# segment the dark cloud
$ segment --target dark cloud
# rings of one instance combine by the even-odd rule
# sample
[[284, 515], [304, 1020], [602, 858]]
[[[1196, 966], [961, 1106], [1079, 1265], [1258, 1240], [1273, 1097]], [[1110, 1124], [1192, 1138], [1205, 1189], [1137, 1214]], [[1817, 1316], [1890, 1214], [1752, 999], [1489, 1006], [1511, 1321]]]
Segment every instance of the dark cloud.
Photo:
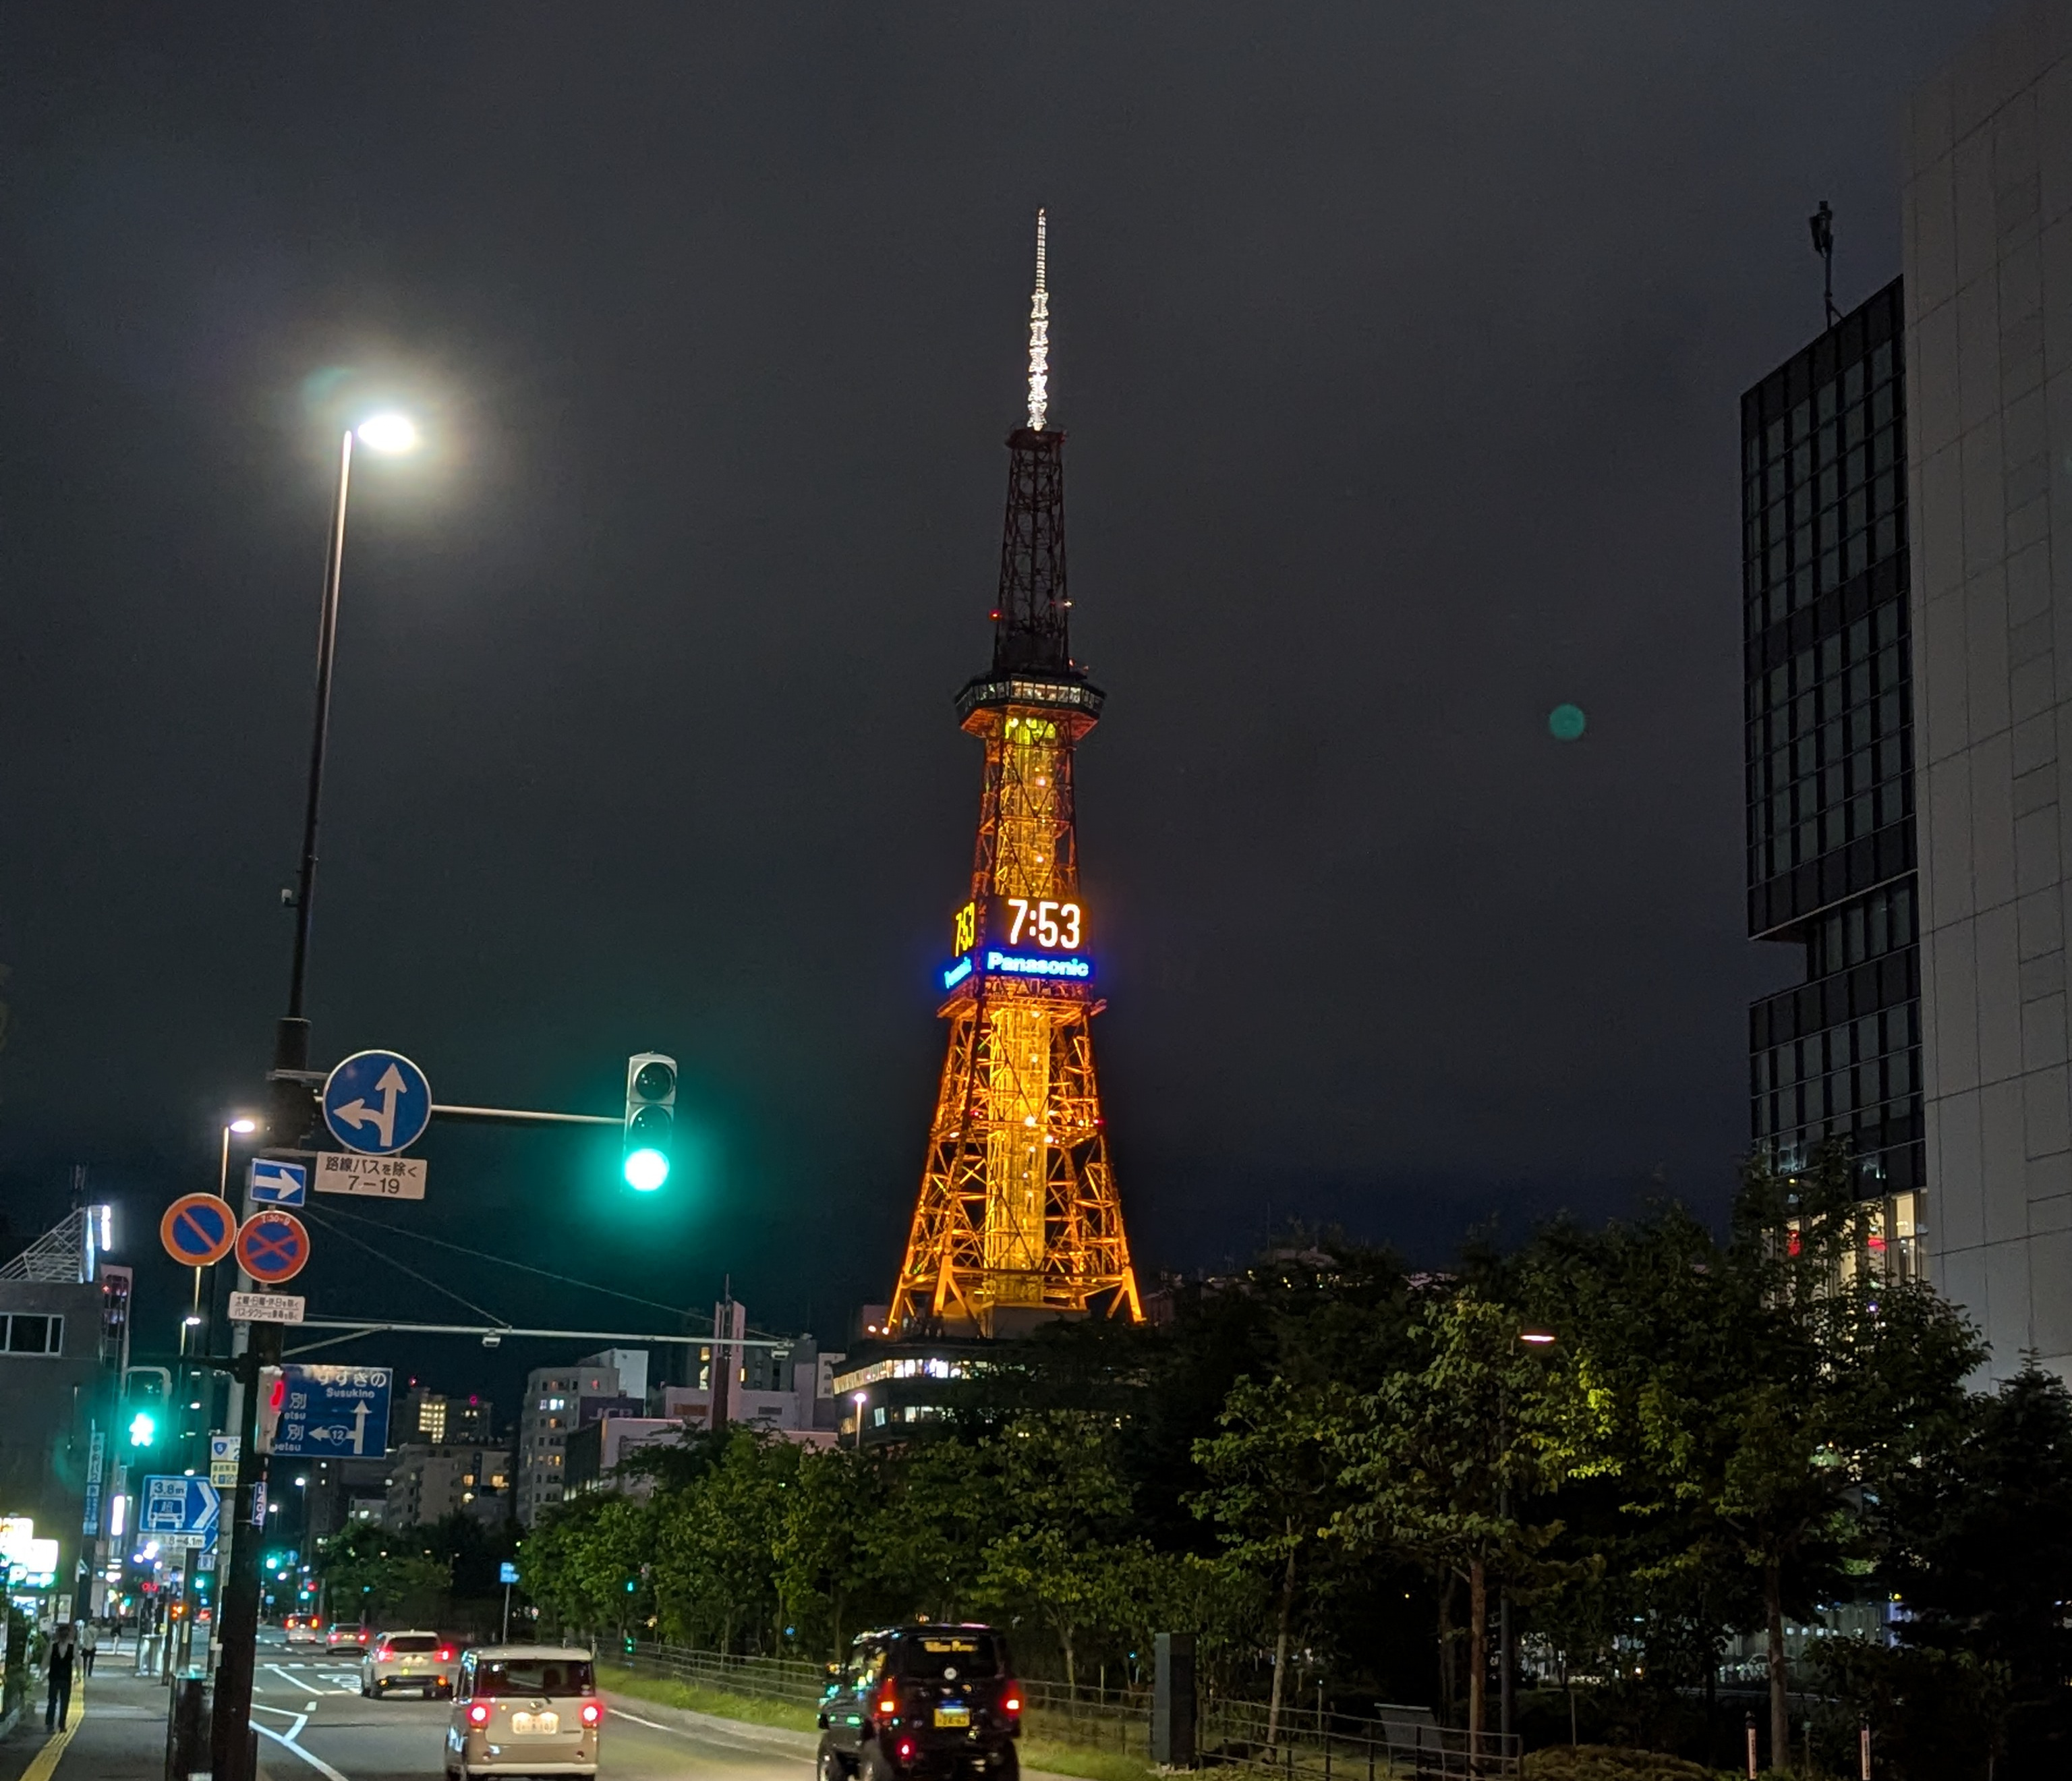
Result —
[[[1654, 1179], [1716, 1207], [1743, 1137], [1743, 1003], [1790, 968], [1741, 940], [1735, 399], [1820, 320], [1803, 217], [1823, 196], [1839, 212], [1840, 294], [1852, 303], [1897, 269], [1896, 103], [1988, 13], [1987, 3], [1741, 4], [1713, 6], [362, 8], [337, 14], [18, 6], [1, 25], [5, 165], [4, 692], [0, 705], [0, 941], [14, 1018], [0, 1075], [8, 1199], [32, 1223], [83, 1158], [138, 1203], [208, 1177], [219, 1110], [250, 1093], [282, 988], [331, 417], [336, 389], [417, 388], [439, 442], [427, 463], [365, 468], [353, 512], [312, 995], [319, 1054], [396, 1043], [454, 1097], [610, 1108], [629, 1050], [677, 1049], [701, 1150], [675, 1203], [630, 1220], [595, 1146], [440, 1134], [423, 1228], [694, 1300], [730, 1269], [758, 1312], [821, 1319], [885, 1287], [907, 1215], [940, 1045], [927, 975], [966, 866], [978, 765], [948, 697], [982, 660], [1036, 203], [1050, 208], [1056, 407], [1067, 454], [1078, 644], [1112, 694], [1081, 770], [1088, 893], [1108, 936], [1102, 1061], [1126, 1199], [1145, 1261], [1188, 1265], [1240, 1251], [1268, 1215], [1326, 1216], [1433, 1253], [1473, 1217], [1618, 1206]], [[1556, 743], [1547, 714], [1568, 701], [1590, 714], [1584, 739]], [[327, 1255], [325, 1292], [378, 1291]]]

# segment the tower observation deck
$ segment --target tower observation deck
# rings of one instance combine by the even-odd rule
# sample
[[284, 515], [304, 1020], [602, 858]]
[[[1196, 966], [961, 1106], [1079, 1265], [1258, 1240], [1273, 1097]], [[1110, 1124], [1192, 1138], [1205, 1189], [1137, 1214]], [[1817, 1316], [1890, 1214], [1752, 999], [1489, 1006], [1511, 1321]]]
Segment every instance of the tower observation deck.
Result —
[[956, 701], [962, 726], [985, 745], [984, 778], [969, 894], [952, 917], [952, 952], [940, 976], [950, 1034], [912, 1227], [890, 1313], [893, 1331], [1007, 1335], [1059, 1314], [1142, 1314], [1108, 1151], [1092, 1044], [1091, 1019], [1104, 1008], [1097, 990], [1098, 921], [1080, 899], [1073, 790], [1075, 747], [1098, 721], [1104, 697], [1069, 653], [1061, 433], [1048, 428], [1048, 311], [1043, 215], [1038, 212], [1036, 282], [1030, 319], [1029, 424], [1013, 432], [991, 669], [965, 685]]

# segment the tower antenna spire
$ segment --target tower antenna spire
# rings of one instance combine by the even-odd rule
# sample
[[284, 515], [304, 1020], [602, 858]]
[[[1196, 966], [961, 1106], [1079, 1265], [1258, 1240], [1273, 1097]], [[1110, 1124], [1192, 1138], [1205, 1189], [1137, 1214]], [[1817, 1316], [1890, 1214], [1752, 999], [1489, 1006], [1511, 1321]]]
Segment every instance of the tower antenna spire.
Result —
[[1039, 208], [1036, 220], [1035, 278], [1030, 314], [1027, 401], [1030, 430], [1040, 433], [1044, 428], [1048, 402], [1048, 298], [1046, 274], [1046, 212]]

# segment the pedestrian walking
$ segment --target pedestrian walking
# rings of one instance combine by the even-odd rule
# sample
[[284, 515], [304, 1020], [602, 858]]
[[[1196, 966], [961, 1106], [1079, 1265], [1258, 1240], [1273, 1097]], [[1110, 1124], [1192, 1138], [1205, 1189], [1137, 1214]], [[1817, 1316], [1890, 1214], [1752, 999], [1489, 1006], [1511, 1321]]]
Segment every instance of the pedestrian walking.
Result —
[[46, 1721], [46, 1731], [64, 1730], [68, 1722], [72, 1685], [76, 1650], [72, 1625], [68, 1622], [56, 1627], [46, 1660], [48, 1689]]
[[97, 1621], [91, 1617], [82, 1625], [79, 1641], [80, 1658], [84, 1677], [90, 1679], [92, 1676], [100, 1633]]

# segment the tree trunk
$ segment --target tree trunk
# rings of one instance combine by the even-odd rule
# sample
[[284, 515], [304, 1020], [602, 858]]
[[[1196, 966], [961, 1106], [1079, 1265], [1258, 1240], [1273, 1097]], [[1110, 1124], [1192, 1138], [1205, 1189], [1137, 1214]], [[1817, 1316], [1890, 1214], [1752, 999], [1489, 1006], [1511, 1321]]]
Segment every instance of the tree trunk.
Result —
[[1439, 1598], [1438, 1633], [1442, 1724], [1455, 1724], [1457, 1698], [1455, 1642], [1451, 1608], [1456, 1580], [1449, 1571], [1445, 1577]]
[[1487, 1574], [1484, 1562], [1478, 1558], [1470, 1562], [1469, 1574], [1470, 1593], [1468, 1725], [1471, 1758], [1480, 1754], [1480, 1739], [1484, 1729], [1487, 1661]]
[[1771, 1746], [1770, 1767], [1774, 1771], [1788, 1767], [1790, 1758], [1790, 1714], [1782, 1605], [1781, 1561], [1774, 1557], [1766, 1561], [1763, 1574], [1767, 1638], [1767, 1656]]
[[1076, 1700], [1075, 1655], [1070, 1627], [1060, 1627], [1059, 1631], [1060, 1643], [1065, 1666], [1069, 1701]]
[[1285, 1693], [1285, 1683], [1289, 1648], [1293, 1602], [1294, 1598], [1297, 1573], [1296, 1552], [1291, 1544], [1285, 1570], [1279, 1606], [1276, 1639], [1266, 1741], [1269, 1746], [1276, 1746]]

